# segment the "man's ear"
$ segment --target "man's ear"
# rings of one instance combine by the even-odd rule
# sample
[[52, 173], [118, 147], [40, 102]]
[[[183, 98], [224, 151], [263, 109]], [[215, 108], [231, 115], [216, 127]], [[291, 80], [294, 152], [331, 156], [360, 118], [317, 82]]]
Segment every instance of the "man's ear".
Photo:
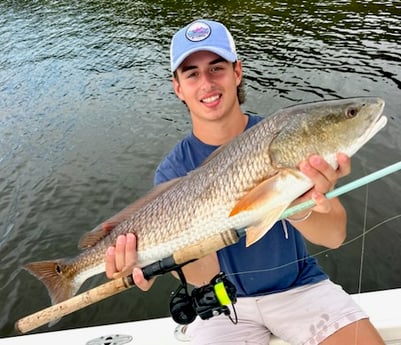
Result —
[[181, 91], [181, 87], [179, 81], [176, 77], [173, 76], [172, 78], [174, 91], [178, 98], [182, 101], [184, 101]]
[[242, 62], [238, 60], [235, 64], [234, 69], [235, 75], [236, 73], [236, 83], [237, 87], [239, 86], [242, 80]]

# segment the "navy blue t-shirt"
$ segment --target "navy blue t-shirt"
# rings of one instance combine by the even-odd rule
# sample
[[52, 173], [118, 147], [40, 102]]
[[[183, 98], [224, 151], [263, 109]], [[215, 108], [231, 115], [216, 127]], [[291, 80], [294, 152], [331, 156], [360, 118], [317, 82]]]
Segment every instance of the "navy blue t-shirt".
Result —
[[[315, 258], [309, 256], [302, 236], [289, 222], [279, 221], [261, 239], [249, 247], [245, 247], [245, 238], [241, 238], [238, 243], [222, 249], [217, 252], [221, 271], [223, 271], [236, 286], [238, 296], [252, 296], [284, 291], [294, 287], [315, 283], [328, 278], [318, 265]], [[208, 145], [202, 142], [191, 133], [173, 148], [156, 169], [154, 183], [159, 184], [177, 177], [185, 176], [189, 172], [199, 166], [218, 146]], [[249, 119], [246, 129], [250, 128], [263, 118], [259, 116], [249, 115]]]

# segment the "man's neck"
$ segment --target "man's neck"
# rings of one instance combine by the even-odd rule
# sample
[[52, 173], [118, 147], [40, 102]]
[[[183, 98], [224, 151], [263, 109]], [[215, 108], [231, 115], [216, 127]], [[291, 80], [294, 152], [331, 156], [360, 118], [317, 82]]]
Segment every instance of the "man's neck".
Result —
[[236, 115], [232, 115], [228, 118], [222, 118], [218, 120], [208, 121], [199, 121], [195, 123], [194, 122], [198, 120], [193, 120], [193, 133], [198, 139], [207, 144], [219, 146], [227, 143], [240, 134], [244, 131], [247, 125], [248, 121], [248, 116], [243, 114], [242, 112], [238, 112]]

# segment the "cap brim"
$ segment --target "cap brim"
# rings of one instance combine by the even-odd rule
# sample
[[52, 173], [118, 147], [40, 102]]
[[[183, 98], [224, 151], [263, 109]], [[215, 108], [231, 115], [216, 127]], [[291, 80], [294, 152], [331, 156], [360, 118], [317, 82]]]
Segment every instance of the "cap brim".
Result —
[[234, 62], [237, 60], [237, 56], [233, 53], [224, 49], [219, 48], [211, 46], [201, 46], [203, 47], [198, 47], [191, 50], [187, 51], [180, 56], [180, 57], [176, 59], [174, 65], [171, 65], [171, 72], [175, 72], [177, 69], [187, 57], [196, 52], [203, 51], [209, 51], [216, 54], [220, 56], [224, 59], [230, 62]]

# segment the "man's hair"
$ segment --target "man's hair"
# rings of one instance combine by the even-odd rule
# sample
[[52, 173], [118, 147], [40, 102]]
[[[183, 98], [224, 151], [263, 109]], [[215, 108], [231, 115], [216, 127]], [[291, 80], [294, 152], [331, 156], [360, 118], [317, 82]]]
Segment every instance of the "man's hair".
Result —
[[245, 96], [244, 81], [242, 78], [241, 81], [237, 88], [237, 94], [238, 100], [240, 105], [244, 103], [246, 98]]
[[[244, 84], [243, 77], [240, 83], [237, 88], [237, 97], [240, 105], [244, 103], [245, 101], [245, 95]], [[178, 75], [176, 71], [173, 72], [173, 76], [179, 83], [179, 80]], [[234, 69], [237, 63], [238, 62], [233, 62], [235, 63], [232, 63]], [[182, 102], [185, 104], [185, 101]]]

